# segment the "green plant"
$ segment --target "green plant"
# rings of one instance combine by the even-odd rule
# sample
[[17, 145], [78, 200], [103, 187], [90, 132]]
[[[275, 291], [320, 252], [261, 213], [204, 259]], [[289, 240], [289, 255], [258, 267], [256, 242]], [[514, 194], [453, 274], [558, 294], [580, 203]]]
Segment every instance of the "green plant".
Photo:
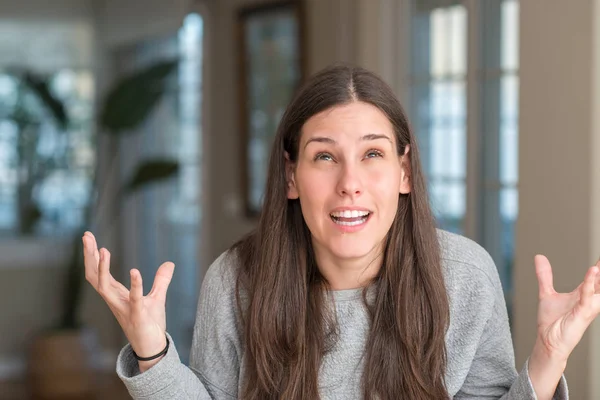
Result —
[[[102, 100], [97, 125], [98, 135], [106, 134], [118, 137], [136, 132], [136, 128], [147, 119], [163, 97], [167, 88], [169, 78], [178, 65], [177, 58], [158, 62], [117, 80]], [[84, 280], [84, 270], [82, 252], [81, 232], [77, 232], [73, 238], [73, 251], [66, 272], [62, 312], [61, 318], [56, 327], [58, 330], [76, 329], [81, 326], [78, 311]], [[112, 201], [120, 202], [123, 197], [143, 187], [172, 177], [178, 173], [179, 165], [176, 160], [164, 158], [153, 158], [142, 161], [137, 167], [132, 177], [120, 189]], [[58, 126], [64, 129], [68, 124], [65, 106], [50, 92], [48, 80], [30, 73], [21, 73], [19, 78], [39, 100], [54, 118]], [[91, 225], [94, 218], [96, 204], [92, 200], [84, 212], [85, 230]], [[93, 190], [101, 193], [104, 185], [97, 181], [99, 175], [95, 172]], [[100, 196], [92, 196], [93, 200]]]
[[[133, 133], [137, 127], [147, 119], [164, 95], [167, 88], [169, 77], [179, 64], [177, 59], [158, 62], [119, 79], [109, 91], [102, 104], [99, 121], [99, 132], [105, 133], [118, 137]], [[59, 325], [59, 329], [71, 329], [80, 327], [78, 311], [83, 283], [84, 268], [82, 255], [83, 251], [81, 238], [78, 234], [73, 247], [74, 251], [68, 268], [62, 317]], [[117, 194], [115, 201], [119, 201], [126, 195], [145, 186], [171, 177], [178, 173], [179, 165], [176, 160], [160, 158], [146, 159], [138, 165], [133, 175], [127, 183], [121, 187]], [[93, 211], [93, 204], [89, 204], [87, 223], [91, 223]], [[96, 175], [94, 189], [101, 190], [97, 183]]]

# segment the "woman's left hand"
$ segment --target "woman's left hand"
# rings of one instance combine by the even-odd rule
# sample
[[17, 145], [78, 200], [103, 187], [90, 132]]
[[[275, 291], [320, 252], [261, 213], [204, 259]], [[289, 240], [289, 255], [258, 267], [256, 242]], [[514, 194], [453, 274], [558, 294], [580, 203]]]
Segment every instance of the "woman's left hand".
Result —
[[600, 311], [600, 282], [600, 259], [595, 266], [589, 268], [582, 283], [573, 291], [569, 293], [559, 293], [555, 291], [553, 284], [553, 276], [551, 266], [547, 258], [538, 254], [535, 258], [536, 272], [539, 284], [538, 329], [537, 343], [546, 354], [552, 358], [566, 361], [572, 351], [581, 339], [585, 331]]
[[559, 293], [554, 290], [551, 265], [545, 256], [537, 255], [534, 260], [539, 287], [539, 297], [537, 327], [537, 339], [529, 361], [529, 375], [538, 399], [551, 399], [564, 370], [569, 356], [582, 337], [588, 327], [600, 311], [600, 265], [600, 259], [595, 266], [589, 268], [582, 283], [573, 291], [569, 293]]

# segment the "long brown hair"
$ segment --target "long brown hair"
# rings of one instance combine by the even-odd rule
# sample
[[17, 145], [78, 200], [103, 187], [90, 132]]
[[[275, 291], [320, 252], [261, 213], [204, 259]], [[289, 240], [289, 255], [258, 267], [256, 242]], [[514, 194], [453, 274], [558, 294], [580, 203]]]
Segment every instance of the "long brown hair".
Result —
[[[286, 151], [293, 163], [297, 160], [302, 127], [309, 118], [322, 111], [354, 101], [362, 101], [378, 107], [389, 119], [394, 127], [398, 154], [402, 155], [406, 145], [410, 145], [411, 194], [401, 196], [395, 219], [385, 240], [382, 267], [370, 286], [375, 288], [373, 298], [369, 300], [364, 296], [370, 319], [370, 330], [366, 344], [362, 387], [364, 399], [439, 399], [448, 397], [444, 380], [446, 365], [445, 335], [449, 321], [449, 307], [441, 266], [439, 246], [415, 139], [402, 108], [389, 86], [374, 74], [361, 68], [337, 64], [315, 75], [300, 89], [282, 117], [272, 149], [262, 213], [256, 230], [232, 247], [240, 263], [238, 279], [238, 306], [243, 317], [245, 358], [241, 399], [318, 399], [318, 372], [322, 357], [335, 342], [335, 318], [327, 311], [326, 294], [327, 283], [318, 270], [313, 251], [310, 232], [303, 218], [298, 200], [288, 200], [285, 157]], [[246, 301], [240, 301], [242, 291]]]

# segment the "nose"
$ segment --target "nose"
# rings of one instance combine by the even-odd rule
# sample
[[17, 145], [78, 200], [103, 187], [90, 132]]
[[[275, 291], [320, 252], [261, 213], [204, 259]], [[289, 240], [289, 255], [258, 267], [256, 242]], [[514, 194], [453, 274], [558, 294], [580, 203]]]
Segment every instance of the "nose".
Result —
[[340, 172], [340, 178], [339, 176], [337, 191], [340, 196], [346, 196], [355, 197], [360, 195], [363, 191], [362, 180], [359, 171], [357, 167], [352, 165], [347, 164], [343, 166]]

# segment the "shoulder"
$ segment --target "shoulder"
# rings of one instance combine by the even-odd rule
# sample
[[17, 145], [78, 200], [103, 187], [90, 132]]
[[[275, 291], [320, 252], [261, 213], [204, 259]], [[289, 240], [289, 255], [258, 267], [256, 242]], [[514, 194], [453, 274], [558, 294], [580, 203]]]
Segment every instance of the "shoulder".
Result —
[[208, 268], [203, 278], [202, 283], [201, 293], [217, 293], [223, 295], [233, 293], [235, 289], [239, 267], [239, 262], [234, 250], [229, 249], [218, 256]]
[[478, 284], [493, 288], [500, 287], [500, 282], [498, 272], [495, 264], [489, 253], [480, 245], [474, 241], [470, 239], [460, 235], [446, 231], [438, 230], [438, 239], [440, 246], [440, 253], [443, 271], [448, 285], [458, 284], [457, 280], [469, 282], [471, 284]]
[[483, 247], [472, 240], [457, 234], [439, 230], [438, 233], [442, 266], [449, 302], [451, 314], [451, 320], [482, 321], [490, 318], [496, 308], [504, 305], [504, 296], [497, 268], [489, 253]]
[[[483, 379], [489, 381], [490, 377], [505, 373], [514, 362], [511, 358], [512, 346], [504, 296], [497, 269], [489, 253], [481, 246], [472, 240], [450, 232], [438, 231], [441, 250], [441, 259], [450, 308], [450, 321], [446, 337], [446, 343], [448, 362], [447, 374], [450, 389], [454, 394], [462, 387], [468, 388], [471, 380]], [[500, 379], [506, 379], [503, 374]]]
[[197, 319], [198, 325], [202, 329], [206, 330], [217, 329], [222, 332], [237, 332], [239, 322], [239, 314], [236, 294], [238, 262], [234, 252], [230, 250], [224, 252], [210, 265], [203, 278], [198, 300]]

